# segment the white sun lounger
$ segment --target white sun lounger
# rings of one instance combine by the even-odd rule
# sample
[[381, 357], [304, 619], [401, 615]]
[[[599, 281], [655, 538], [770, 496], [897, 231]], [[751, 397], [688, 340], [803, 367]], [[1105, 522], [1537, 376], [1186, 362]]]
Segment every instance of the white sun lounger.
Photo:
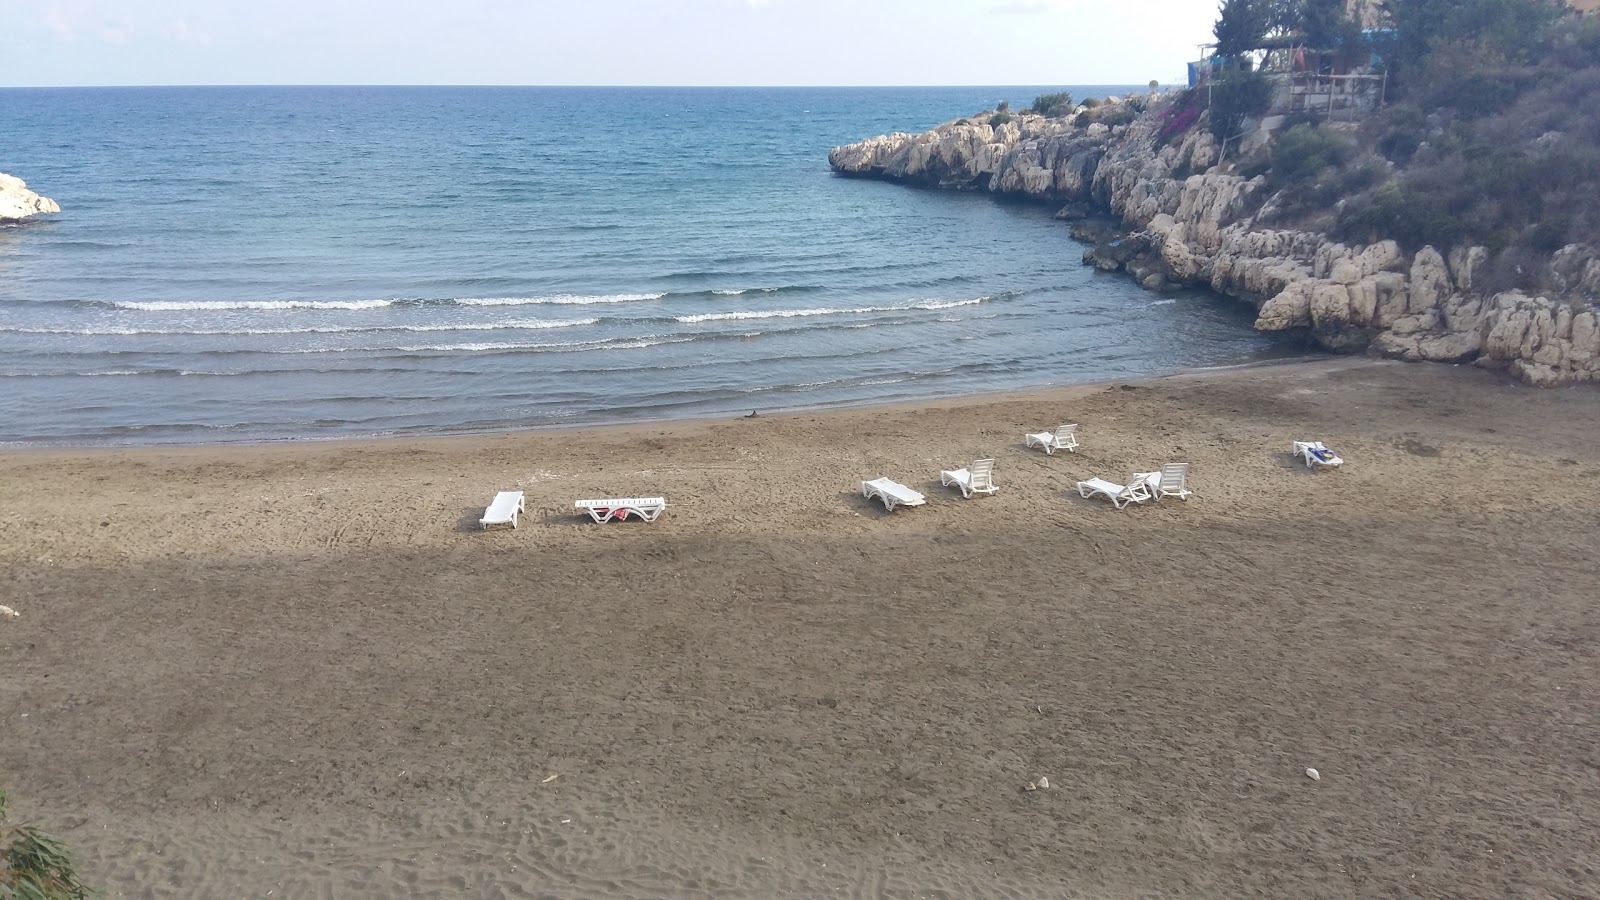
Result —
[[976, 493], [992, 494], [998, 489], [993, 481], [994, 458], [975, 460], [969, 468], [940, 472], [941, 483], [946, 486], [955, 485], [962, 491], [964, 498], [969, 498]]
[[666, 501], [662, 496], [653, 498], [620, 498], [581, 500], [575, 502], [575, 508], [587, 513], [595, 522], [602, 523], [613, 520], [622, 521], [634, 516], [648, 523], [653, 523], [666, 508]]
[[882, 501], [887, 511], [893, 512], [896, 506], [920, 506], [926, 503], [924, 495], [886, 477], [861, 482], [863, 496], [869, 500], [875, 497]]
[[1317, 465], [1336, 467], [1342, 465], [1342, 459], [1329, 449], [1321, 441], [1304, 442], [1295, 440], [1292, 445], [1292, 454], [1303, 458], [1308, 468], [1313, 468]]
[[1063, 424], [1053, 432], [1045, 432], [1025, 434], [1025, 447], [1031, 447], [1037, 445], [1042, 447], [1048, 455], [1053, 455], [1054, 450], [1059, 449], [1074, 451], [1079, 445], [1075, 435], [1077, 424]]
[[1185, 500], [1194, 493], [1186, 488], [1187, 463], [1167, 463], [1157, 472], [1135, 473], [1131, 480], [1142, 482], [1146, 485], [1152, 497], [1158, 500], [1164, 497], [1175, 497]]
[[1092, 478], [1086, 481], [1077, 482], [1077, 486], [1081, 496], [1086, 499], [1098, 495], [1106, 497], [1116, 508], [1121, 509], [1132, 503], [1151, 499], [1151, 493], [1147, 482], [1137, 475], [1129, 479], [1130, 483], [1126, 485], [1117, 484], [1098, 478]]
[[486, 508], [483, 516], [480, 520], [480, 527], [486, 529], [493, 525], [510, 525], [514, 530], [517, 526], [517, 517], [524, 509], [524, 494], [520, 491], [502, 491], [497, 493], [491, 504]]

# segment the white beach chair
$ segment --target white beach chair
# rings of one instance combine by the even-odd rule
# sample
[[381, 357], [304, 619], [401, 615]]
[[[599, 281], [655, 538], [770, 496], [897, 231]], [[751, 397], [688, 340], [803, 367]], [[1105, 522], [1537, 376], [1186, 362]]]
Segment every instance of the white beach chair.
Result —
[[1308, 468], [1314, 468], [1318, 465], [1329, 467], [1337, 467], [1341, 465], [1343, 460], [1319, 441], [1304, 442], [1295, 440], [1292, 444], [1292, 451], [1293, 455], [1303, 458]]
[[1158, 500], [1164, 497], [1175, 497], [1185, 500], [1194, 493], [1186, 488], [1187, 463], [1169, 463], [1162, 466], [1161, 471], [1146, 473], [1137, 473], [1132, 477], [1136, 480], [1142, 480], [1147, 486], [1153, 498]]
[[920, 506], [926, 503], [924, 495], [886, 477], [861, 482], [863, 496], [869, 500], [876, 497], [883, 503], [887, 511], [893, 512], [896, 506]]
[[1117, 484], [1097, 478], [1093, 478], [1076, 483], [1081, 496], [1086, 499], [1097, 495], [1104, 496], [1113, 503], [1114, 507], [1121, 509], [1133, 503], [1152, 499], [1147, 481], [1137, 475], [1129, 479], [1129, 484], [1125, 485]]
[[998, 489], [993, 481], [994, 458], [975, 460], [969, 468], [940, 472], [941, 483], [946, 486], [955, 485], [960, 489], [966, 499], [977, 493], [992, 494]]
[[524, 494], [520, 491], [502, 491], [497, 493], [494, 499], [480, 519], [480, 527], [486, 529], [493, 525], [510, 525], [514, 530], [517, 526], [517, 517], [524, 509]]
[[1063, 449], [1074, 452], [1079, 445], [1075, 435], [1077, 424], [1063, 424], [1053, 432], [1045, 432], [1025, 434], [1025, 447], [1031, 447], [1037, 445], [1042, 447], [1049, 456], [1057, 449]]
[[666, 508], [666, 502], [663, 496], [651, 498], [617, 498], [582, 500], [575, 502], [575, 508], [586, 513], [597, 523], [603, 523], [614, 520], [623, 521], [631, 517], [638, 518], [648, 523], [653, 523]]

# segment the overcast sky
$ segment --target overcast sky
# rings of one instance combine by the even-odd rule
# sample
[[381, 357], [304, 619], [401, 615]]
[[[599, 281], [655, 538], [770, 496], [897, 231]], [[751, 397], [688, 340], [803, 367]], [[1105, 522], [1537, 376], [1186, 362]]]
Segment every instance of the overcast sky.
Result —
[[1170, 83], [1180, 81], [1216, 16], [1216, 0], [581, 0], [51, 0], [21, 0], [5, 6], [6, 28], [0, 32], [0, 85], [306, 84], [735, 85], [1037, 85]]

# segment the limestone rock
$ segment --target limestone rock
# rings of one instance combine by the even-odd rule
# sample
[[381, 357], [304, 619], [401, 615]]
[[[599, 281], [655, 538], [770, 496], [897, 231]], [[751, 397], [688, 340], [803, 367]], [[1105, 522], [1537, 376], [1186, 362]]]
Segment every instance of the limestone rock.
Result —
[[1474, 291], [1474, 274], [1480, 270], [1488, 260], [1488, 249], [1483, 247], [1458, 247], [1451, 251], [1449, 259], [1449, 268], [1452, 273], [1455, 289], [1463, 294]]
[[0, 221], [21, 220], [35, 215], [61, 212], [55, 200], [41, 196], [27, 188], [24, 180], [0, 172]]
[[1290, 284], [1261, 307], [1255, 325], [1256, 329], [1263, 331], [1272, 331], [1306, 327], [1312, 325], [1310, 281], [1298, 281]]
[[1256, 306], [1259, 330], [1299, 330], [1325, 348], [1347, 352], [1365, 349], [1396, 358], [1464, 362], [1504, 369], [1532, 384], [1600, 378], [1600, 247], [1572, 244], [1543, 262], [1538, 282], [1551, 290], [1548, 296], [1530, 297], [1514, 292], [1489, 297], [1483, 276], [1492, 255], [1483, 247], [1433, 248], [1408, 255], [1393, 241], [1348, 246], [1316, 232], [1256, 227], [1264, 178], [1245, 178], [1219, 166], [1220, 146], [1205, 127], [1156, 147], [1165, 107], [1160, 94], [1150, 97], [1150, 110], [1125, 126], [1079, 128], [1069, 121], [1015, 113], [1009, 122], [989, 127], [989, 114], [947, 123], [922, 134], [891, 134], [833, 150], [829, 160], [835, 171], [1037, 198], [1070, 208], [1077, 217], [1098, 208], [1120, 218], [1126, 247], [1099, 240], [1084, 261], [1125, 272], [1150, 289], [1199, 284]]
[[1481, 350], [1481, 339], [1477, 333], [1452, 333], [1440, 334], [1414, 333], [1402, 335], [1391, 332], [1383, 332], [1373, 341], [1372, 350], [1382, 356], [1413, 361], [1466, 362], [1476, 358]]
[[1405, 314], [1409, 300], [1408, 281], [1403, 274], [1392, 272], [1380, 272], [1371, 277], [1371, 281], [1377, 294], [1377, 303], [1372, 324], [1378, 327], [1387, 327]]
[[1444, 258], [1429, 245], [1417, 253], [1413, 260], [1410, 273], [1410, 284], [1407, 311], [1414, 314], [1436, 309], [1453, 292], [1452, 285]]

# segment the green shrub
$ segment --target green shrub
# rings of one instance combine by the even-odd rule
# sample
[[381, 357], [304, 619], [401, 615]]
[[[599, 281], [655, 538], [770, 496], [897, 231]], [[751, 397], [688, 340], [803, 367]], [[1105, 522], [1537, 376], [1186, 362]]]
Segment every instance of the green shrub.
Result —
[[1096, 120], [1109, 126], [1114, 126], [1131, 124], [1137, 117], [1137, 113], [1130, 107], [1126, 105], [1104, 106], [1096, 110]]
[[1340, 222], [1340, 232], [1346, 237], [1369, 243], [1384, 239], [1393, 239], [1408, 251], [1413, 252], [1428, 244], [1447, 248], [1453, 246], [1466, 232], [1465, 224], [1438, 197], [1404, 182], [1392, 182], [1381, 187], [1365, 199], [1347, 204]]
[[1515, 65], [1537, 61], [1567, 8], [1560, 0], [1385, 0], [1384, 9], [1393, 27], [1385, 32], [1380, 51], [1391, 74], [1391, 86], [1402, 96], [1416, 86], [1419, 73], [1426, 69], [1435, 52], [1457, 53], [1464, 50]]
[[1568, 233], [1571, 227], [1570, 221], [1565, 217], [1535, 223], [1526, 233], [1524, 243], [1536, 250], [1546, 254], [1553, 254], [1568, 244]]
[[1272, 168], [1270, 159], [1260, 158], [1238, 168], [1238, 174], [1247, 180], [1268, 174]]
[[1409, 162], [1428, 135], [1430, 127], [1426, 114], [1421, 107], [1411, 104], [1399, 104], [1389, 109], [1380, 126], [1380, 130], [1376, 140], [1376, 148], [1386, 157], [1400, 163]]
[[1009, 113], [1010, 109], [1010, 105], [1008, 100], [1003, 100], [998, 102], [996, 108], [996, 112], [1002, 114]]
[[1090, 97], [1084, 99], [1081, 104], [1084, 107], [1091, 110], [1099, 106], [1102, 102], [1097, 98]]
[[1275, 164], [1268, 173], [1268, 183], [1276, 198], [1274, 205], [1277, 221], [1291, 222], [1315, 216], [1330, 216], [1343, 203], [1379, 185], [1388, 179], [1390, 174], [1387, 163], [1375, 157], [1369, 157], [1356, 164], [1345, 165], [1343, 159], [1350, 151], [1345, 145], [1338, 161], [1303, 165], [1292, 175]]
[[1272, 86], [1267, 78], [1255, 72], [1234, 71], [1218, 75], [1213, 80], [1210, 95], [1210, 126], [1212, 133], [1224, 142], [1237, 137], [1245, 119], [1265, 112], [1271, 100]]
[[1009, 112], [1001, 111], [990, 116], [987, 123], [992, 127], [997, 127], [1011, 121], [1011, 116]]
[[1329, 167], [1340, 166], [1349, 159], [1353, 151], [1351, 144], [1344, 138], [1328, 129], [1303, 124], [1294, 126], [1279, 134], [1272, 146], [1272, 172], [1274, 181], [1285, 182], [1314, 177]]
[[83, 900], [91, 895], [91, 889], [80, 882], [69, 852], [60, 840], [30, 825], [6, 825], [8, 797], [4, 789], [0, 787], [0, 898], [22, 900]]
[[1074, 108], [1072, 97], [1069, 93], [1063, 92], [1039, 95], [1035, 98], [1030, 108], [1032, 112], [1048, 117], [1061, 117], [1070, 113]]

